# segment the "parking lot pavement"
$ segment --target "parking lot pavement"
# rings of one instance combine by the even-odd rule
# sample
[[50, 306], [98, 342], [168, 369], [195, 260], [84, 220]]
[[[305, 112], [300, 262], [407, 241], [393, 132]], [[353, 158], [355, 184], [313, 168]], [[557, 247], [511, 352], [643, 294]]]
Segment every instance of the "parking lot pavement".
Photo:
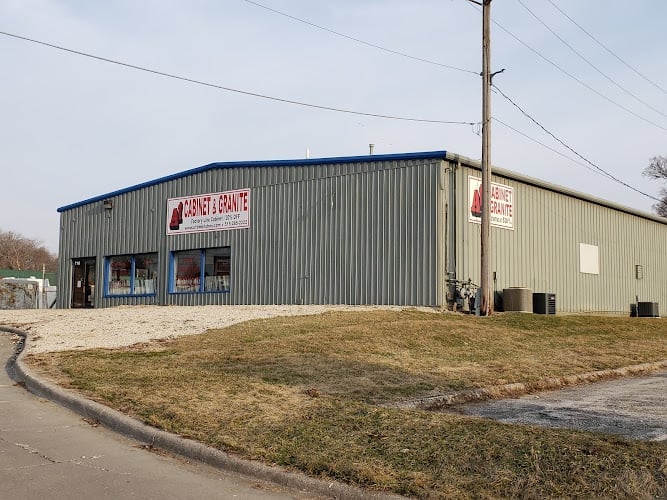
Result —
[[625, 378], [525, 396], [514, 399], [499, 400], [468, 404], [456, 408], [457, 413], [486, 417], [503, 422], [590, 431], [621, 435], [628, 438], [640, 440], [667, 442], [667, 371], [660, 371], [648, 376]]

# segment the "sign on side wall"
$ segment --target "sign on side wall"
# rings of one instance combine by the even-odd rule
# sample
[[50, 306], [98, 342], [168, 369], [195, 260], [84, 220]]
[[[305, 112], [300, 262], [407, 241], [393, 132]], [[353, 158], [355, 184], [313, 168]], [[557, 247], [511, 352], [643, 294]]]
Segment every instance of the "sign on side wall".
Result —
[[[489, 201], [490, 221], [491, 226], [497, 227], [510, 230], [514, 230], [514, 196], [512, 187], [491, 182], [491, 200]], [[468, 178], [468, 218], [469, 222], [481, 224], [482, 204], [481, 178], [470, 176]]]
[[246, 228], [250, 227], [250, 189], [245, 189], [230, 191], [167, 199], [167, 223], [166, 227], [167, 235], [182, 234], [186, 233], [216, 231]]

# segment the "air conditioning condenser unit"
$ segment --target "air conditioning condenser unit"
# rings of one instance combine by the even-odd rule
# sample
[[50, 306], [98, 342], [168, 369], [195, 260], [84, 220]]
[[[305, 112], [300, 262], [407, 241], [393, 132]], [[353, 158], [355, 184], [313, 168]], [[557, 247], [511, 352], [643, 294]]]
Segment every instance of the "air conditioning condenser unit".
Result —
[[655, 318], [659, 317], [659, 310], [657, 302], [637, 302], [637, 316], [640, 317], [655, 317]]

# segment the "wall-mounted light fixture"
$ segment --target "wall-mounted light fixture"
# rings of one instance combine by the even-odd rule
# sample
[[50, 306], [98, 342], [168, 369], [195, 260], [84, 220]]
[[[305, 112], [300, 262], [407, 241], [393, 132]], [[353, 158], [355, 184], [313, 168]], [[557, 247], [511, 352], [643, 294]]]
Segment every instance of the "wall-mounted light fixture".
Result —
[[105, 199], [103, 202], [103, 208], [106, 210], [111, 210], [113, 207], [113, 203], [111, 199]]

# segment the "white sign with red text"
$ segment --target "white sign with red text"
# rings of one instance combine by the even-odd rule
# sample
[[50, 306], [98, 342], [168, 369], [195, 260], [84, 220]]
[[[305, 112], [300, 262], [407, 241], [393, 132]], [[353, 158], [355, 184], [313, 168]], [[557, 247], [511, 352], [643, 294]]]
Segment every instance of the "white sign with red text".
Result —
[[245, 189], [215, 193], [203, 194], [167, 199], [167, 222], [166, 227], [167, 235], [182, 234], [186, 233], [216, 231], [246, 228], [250, 227], [250, 189]]
[[[514, 195], [512, 187], [492, 182], [490, 187], [491, 197], [489, 201], [490, 221], [491, 226], [512, 230], [514, 229]], [[469, 222], [481, 224], [482, 202], [481, 179], [476, 177], [468, 176], [468, 218]]]

